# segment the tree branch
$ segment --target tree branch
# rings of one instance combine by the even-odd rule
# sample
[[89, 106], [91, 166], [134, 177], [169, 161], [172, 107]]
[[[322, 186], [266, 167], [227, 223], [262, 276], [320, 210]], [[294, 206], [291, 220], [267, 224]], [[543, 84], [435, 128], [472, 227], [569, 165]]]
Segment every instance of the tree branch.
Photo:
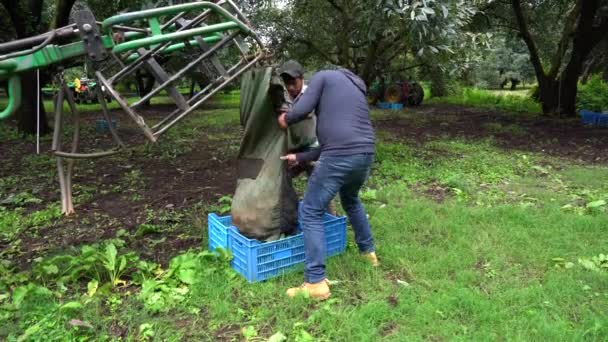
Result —
[[406, 71], [408, 70], [417, 68], [427, 66], [429, 66], [425, 63], [415, 64], [417, 65], [408, 66], [403, 68], [391, 69], [390, 73], [391, 72], [393, 73]]
[[339, 64], [337, 60], [333, 58], [328, 54], [326, 52], [319, 48], [312, 42], [306, 39], [302, 38], [296, 38], [294, 37], [293, 39], [295, 42], [303, 44], [312, 49], [326, 60], [331, 63], [337, 65]]
[[602, 21], [600, 23], [599, 27], [593, 29], [593, 33], [592, 37], [593, 43], [594, 46], [604, 39], [608, 38], [608, 18], [604, 17]]
[[533, 66], [539, 82], [545, 77], [544, 72], [542, 64], [539, 55], [538, 49], [531, 35], [522, 9], [520, 0], [512, 0], [511, 2], [519, 29], [520, 32], [524, 41], [528, 47], [530, 54], [530, 59]]
[[576, 23], [579, 16], [582, 5], [583, 0], [578, 0], [572, 8], [567, 14], [567, 18], [565, 22], [560, 41], [556, 52], [553, 59], [551, 68], [548, 75], [552, 78], [556, 77], [562, 64], [562, 60], [566, 52], [571, 41], [571, 36], [576, 29]]
[[344, 12], [344, 9], [335, 2], [335, 0], [327, 0], [328, 3], [333, 7], [340, 12]]
[[69, 16], [75, 0], [58, 0], [56, 4], [56, 12], [55, 17], [52, 24], [52, 28], [59, 28], [65, 26], [69, 23]]

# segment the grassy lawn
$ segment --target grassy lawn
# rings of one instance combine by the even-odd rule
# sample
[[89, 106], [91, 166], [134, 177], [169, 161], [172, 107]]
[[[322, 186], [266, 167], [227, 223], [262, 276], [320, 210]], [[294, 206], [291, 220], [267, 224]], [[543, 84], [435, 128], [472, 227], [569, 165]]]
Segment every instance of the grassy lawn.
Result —
[[533, 101], [529, 96], [529, 90], [525, 89], [521, 89], [513, 91], [505, 90], [490, 90], [474, 88], [463, 88], [462, 94], [438, 98], [431, 98], [425, 103], [445, 103], [472, 106], [489, 109], [498, 109], [515, 112], [538, 113], [542, 112], [540, 104]]
[[[608, 168], [591, 157], [583, 160], [563, 154], [506, 144], [504, 138], [531, 139], [538, 117], [516, 114], [498, 114], [488, 109], [482, 116], [508, 121], [487, 121], [477, 136], [457, 135], [457, 120], [467, 108], [431, 105], [418, 111], [373, 111], [378, 138], [376, 161], [371, 179], [362, 194], [371, 222], [381, 266], [374, 270], [359, 257], [350, 231], [346, 253], [329, 259], [327, 269], [333, 295], [327, 302], [311, 302], [305, 298], [287, 299], [284, 289], [302, 282], [302, 270], [261, 283], [249, 284], [229, 268], [229, 256], [207, 253], [206, 213], [227, 211], [226, 198], [235, 191], [234, 163], [239, 141], [238, 96], [221, 96], [208, 108], [179, 125], [158, 144], [137, 144], [131, 152], [99, 161], [76, 164], [76, 217], [66, 218], [60, 216], [52, 156], [24, 154], [18, 135], [6, 125], [0, 127], [0, 141], [7, 147], [0, 156], [0, 340], [157, 341], [261, 341], [548, 340], [580, 340], [605, 341], [608, 337]], [[495, 103], [472, 89], [458, 104], [474, 105], [482, 102], [490, 108], [529, 112], [537, 112], [526, 99], [505, 97]], [[578, 146], [578, 154], [606, 141], [590, 138]], [[91, 126], [84, 136], [96, 137]]]

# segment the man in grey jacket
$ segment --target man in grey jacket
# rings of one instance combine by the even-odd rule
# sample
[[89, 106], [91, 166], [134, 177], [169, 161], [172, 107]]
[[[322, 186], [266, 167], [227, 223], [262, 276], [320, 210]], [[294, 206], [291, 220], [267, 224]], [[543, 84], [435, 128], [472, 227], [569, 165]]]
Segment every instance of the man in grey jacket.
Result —
[[[354, 231], [356, 241], [360, 251], [374, 266], [378, 265], [372, 234], [365, 210], [359, 198], [359, 191], [368, 177], [374, 157], [375, 145], [375, 137], [369, 116], [369, 108], [366, 97], [366, 86], [360, 78], [346, 69], [320, 71], [313, 76], [306, 91], [288, 112], [280, 115], [278, 119], [279, 125], [284, 128], [303, 120], [314, 110], [317, 118], [317, 136], [320, 146], [320, 157], [309, 180], [301, 211], [301, 223], [304, 235], [305, 259], [305, 283], [299, 287], [288, 289], [287, 294], [291, 297], [306, 291], [312, 298], [324, 300], [330, 296], [329, 284], [325, 275], [325, 235], [322, 218], [329, 202], [336, 194], [340, 195], [342, 205], [348, 216]], [[289, 154], [286, 159], [293, 162], [298, 161], [298, 154]]]

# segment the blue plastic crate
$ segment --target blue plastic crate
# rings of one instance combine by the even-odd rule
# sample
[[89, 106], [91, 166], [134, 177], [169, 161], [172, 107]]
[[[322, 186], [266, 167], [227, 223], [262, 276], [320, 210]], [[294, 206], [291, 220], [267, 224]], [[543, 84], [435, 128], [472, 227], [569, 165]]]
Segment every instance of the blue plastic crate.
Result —
[[208, 249], [211, 251], [215, 251], [217, 248], [228, 249], [228, 228], [232, 225], [232, 221], [231, 216], [225, 216], [221, 217], [214, 213], [210, 213], [212, 214], [208, 214]]
[[378, 106], [380, 109], [395, 110], [402, 110], [404, 107], [402, 103], [392, 103], [384, 102], [380, 102], [379, 101]]
[[[293, 270], [295, 266], [303, 264], [304, 260], [304, 241], [302, 232], [280, 240], [269, 242], [261, 242], [257, 240], [248, 238], [240, 234], [237, 228], [231, 225], [231, 216], [221, 217], [215, 214], [208, 214], [209, 250], [214, 251], [217, 247], [229, 249], [233, 256], [231, 263], [232, 268], [242, 275], [250, 282], [257, 282], [268, 279]], [[326, 242], [326, 256], [330, 257], [344, 252], [346, 248], [346, 217], [336, 217], [325, 213], [323, 220]]]
[[[96, 121], [96, 131], [99, 133], [104, 133], [109, 132], [109, 127], [108, 122], [104, 119], [99, 119], [97, 120]], [[115, 130], [117, 127], [117, 120], [115, 119], [111, 119], [112, 125], [112, 126]]]
[[596, 125], [598, 120], [599, 114], [595, 112], [587, 110], [581, 110], [580, 113], [582, 120], [583, 124], [592, 125]]
[[602, 114], [598, 114], [597, 119], [597, 126], [602, 127], [608, 127], [608, 114], [604, 113]]

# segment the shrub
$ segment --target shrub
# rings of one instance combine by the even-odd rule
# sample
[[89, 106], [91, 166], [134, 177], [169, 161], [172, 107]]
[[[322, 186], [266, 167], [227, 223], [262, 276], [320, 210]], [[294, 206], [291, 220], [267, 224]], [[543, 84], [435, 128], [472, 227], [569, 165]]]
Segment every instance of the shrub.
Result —
[[608, 84], [601, 79], [599, 75], [594, 75], [589, 79], [587, 83], [579, 87], [577, 97], [577, 108], [595, 111], [595, 112], [608, 111]]

